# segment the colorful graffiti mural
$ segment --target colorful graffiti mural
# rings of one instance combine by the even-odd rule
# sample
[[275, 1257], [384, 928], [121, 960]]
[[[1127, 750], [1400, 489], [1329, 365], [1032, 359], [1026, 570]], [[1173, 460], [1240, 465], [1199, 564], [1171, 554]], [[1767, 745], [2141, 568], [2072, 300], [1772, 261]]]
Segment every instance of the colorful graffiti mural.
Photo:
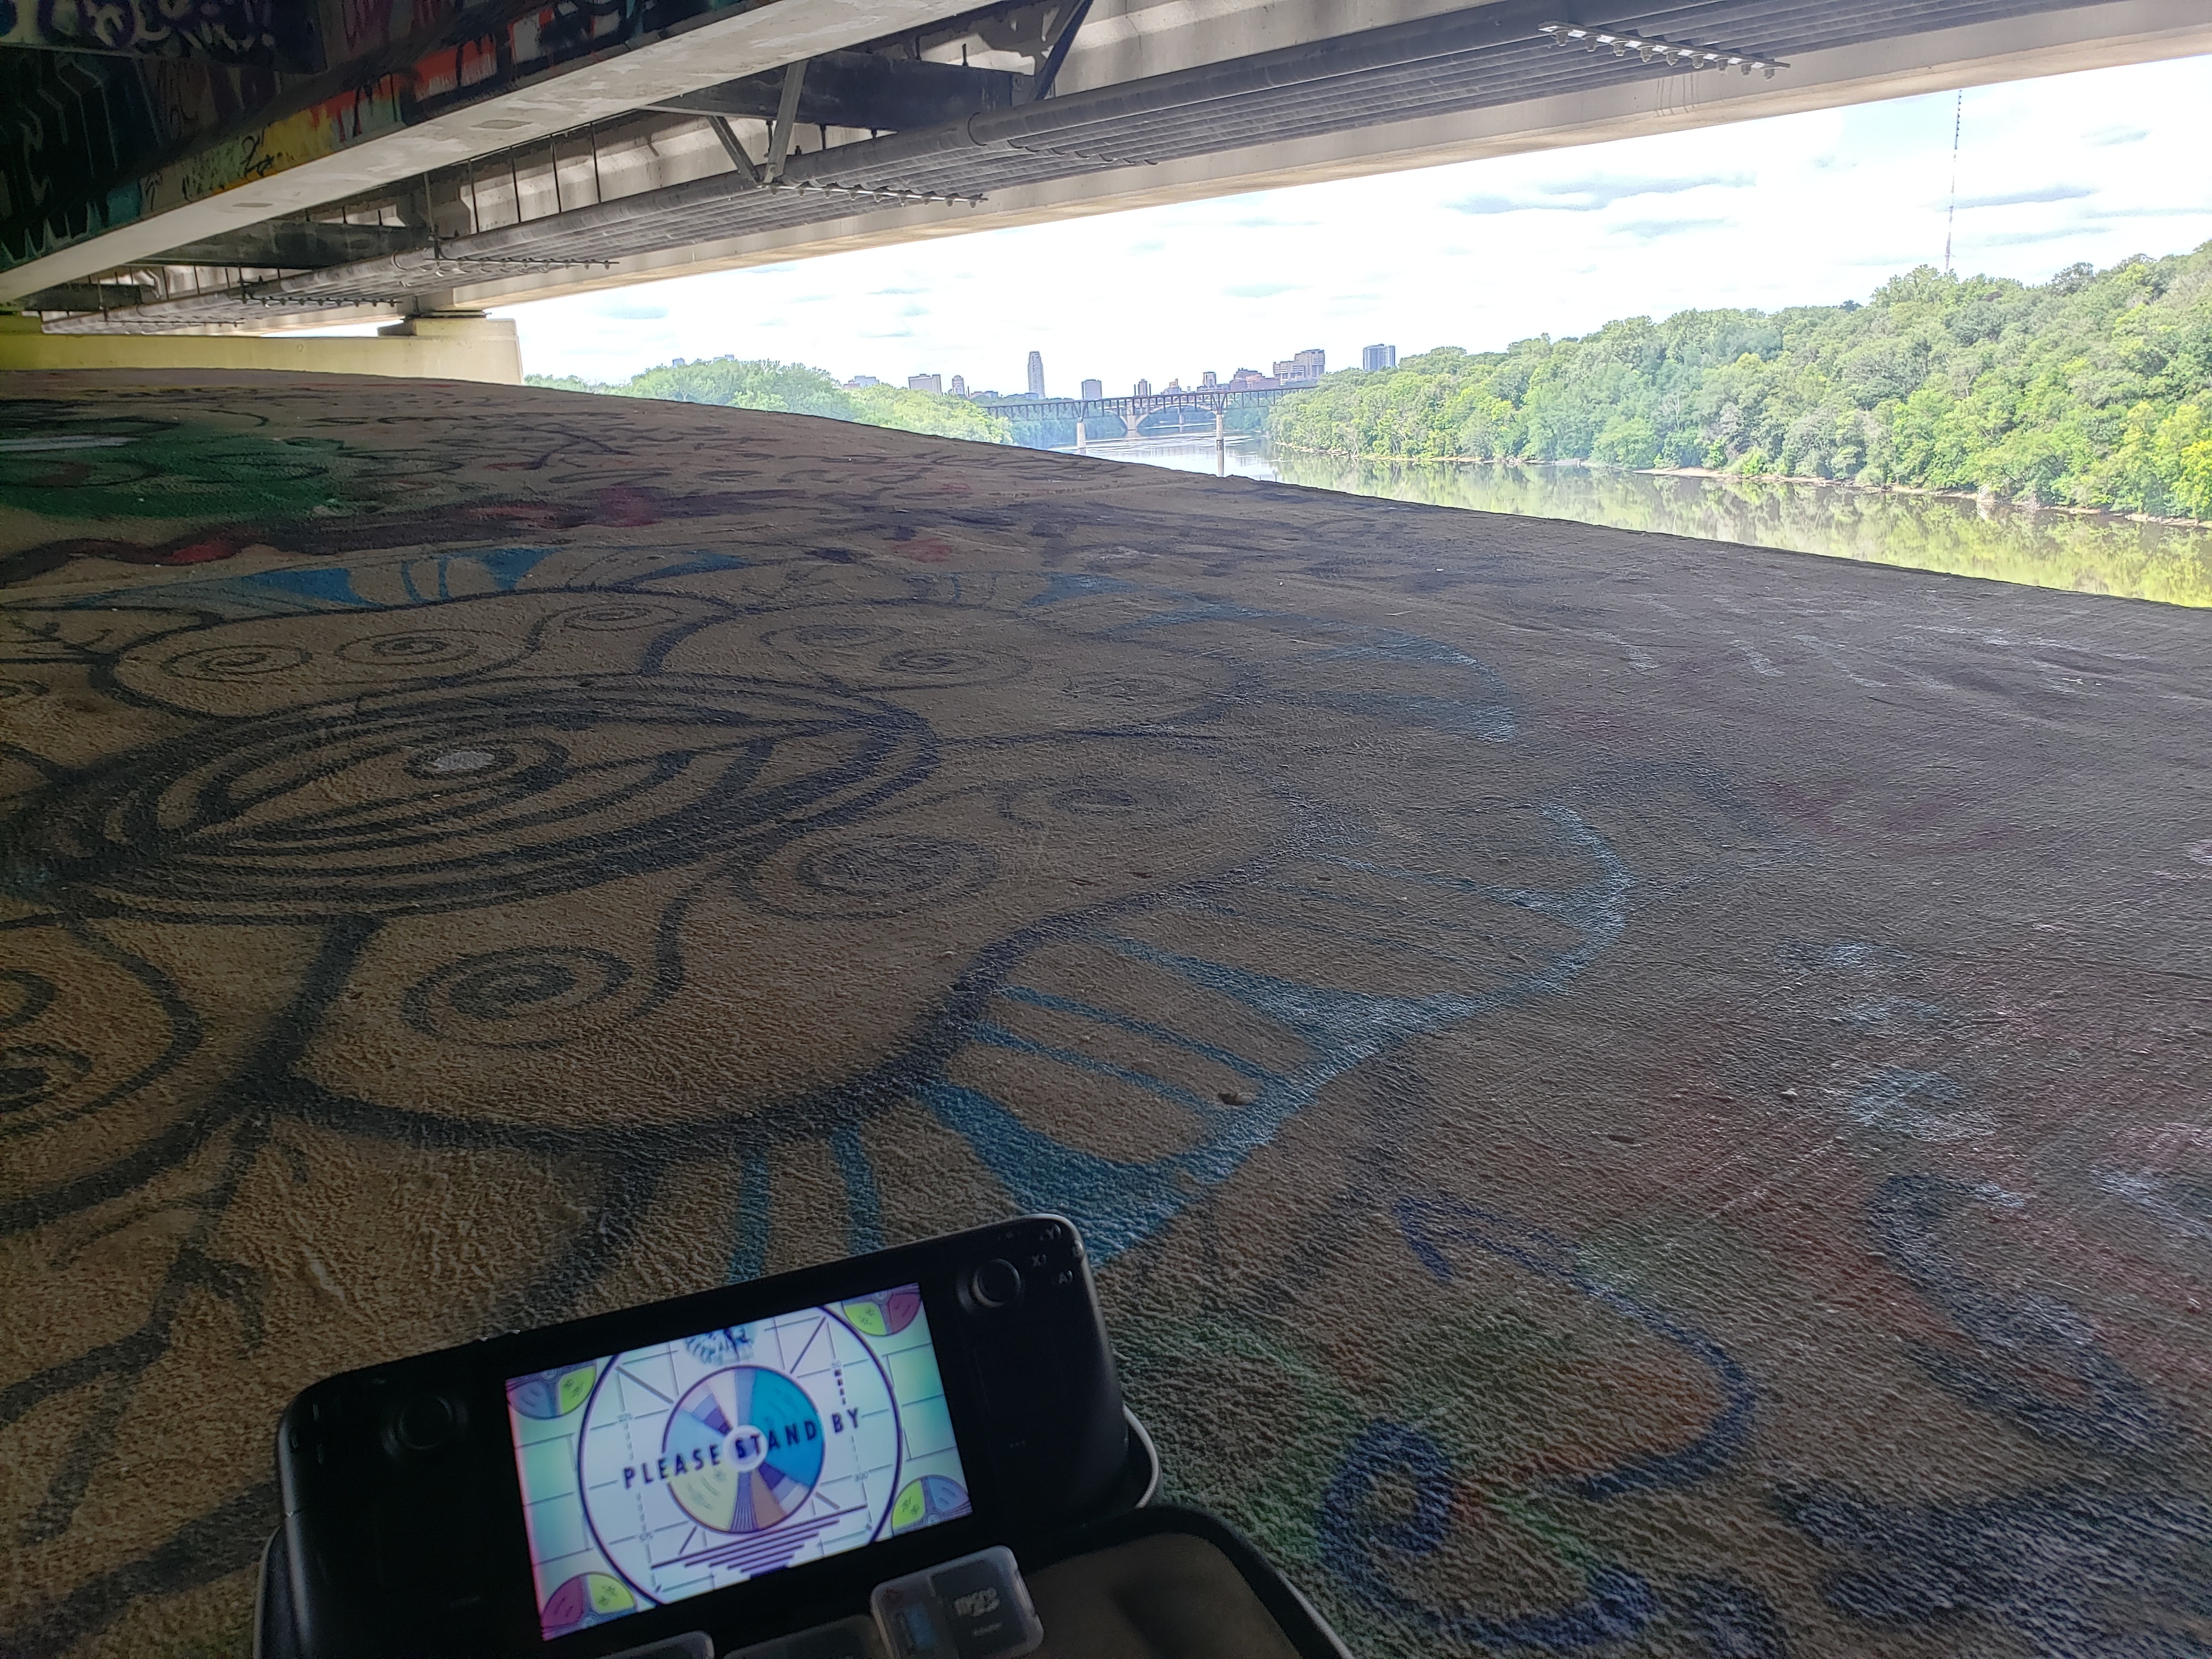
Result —
[[[242, 0], [207, 0], [186, 19], [167, 3], [40, 8], [0, 0], [0, 46], [38, 42], [54, 50], [0, 52], [0, 266], [3, 269], [162, 211], [237, 188], [641, 42], [721, 10], [766, 3], [766, 0], [563, 0], [510, 8], [489, 18], [455, 0], [328, 0], [323, 6], [275, 6], [287, 23], [254, 52], [210, 50], [188, 57], [67, 48], [85, 33], [143, 36], [217, 47], [240, 18], [263, 11]], [[391, 55], [411, 47], [416, 54], [394, 70]]]
[[[2203, 614], [1744, 550], [1166, 475], [803, 419], [471, 386], [322, 387], [276, 376], [180, 391], [143, 377], [30, 377], [0, 411], [0, 1218], [11, 1344], [0, 1380], [1, 1499], [15, 1544], [0, 1646], [31, 1656], [234, 1648], [273, 1504], [266, 1436], [292, 1391], [338, 1367], [866, 1249], [1026, 1207], [1065, 1211], [1091, 1238], [1132, 1399], [1163, 1447], [1171, 1489], [1249, 1529], [1368, 1654], [2212, 1653], [2205, 1019], [2201, 957], [2212, 863], [2191, 773], [2212, 628]], [[1898, 670], [1852, 678], [1805, 635]]]
[[315, 65], [300, 63], [302, 37], [312, 39], [312, 9], [276, 4], [274, 0], [124, 0], [123, 4], [90, 0], [7, 0], [0, 5], [0, 47], [202, 57], [223, 63], [268, 63], [284, 58], [304, 68]]

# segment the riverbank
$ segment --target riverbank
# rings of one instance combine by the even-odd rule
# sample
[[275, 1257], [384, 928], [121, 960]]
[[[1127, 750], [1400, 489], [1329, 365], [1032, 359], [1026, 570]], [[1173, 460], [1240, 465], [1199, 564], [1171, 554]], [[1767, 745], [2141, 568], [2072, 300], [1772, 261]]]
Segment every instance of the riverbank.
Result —
[[[1232, 438], [1224, 456], [1229, 474], [1355, 495], [1687, 537], [1729, 545], [1769, 548], [2053, 588], [2196, 607], [2212, 607], [2212, 528], [2124, 514], [2018, 506], [1958, 492], [1863, 488], [1827, 481], [1698, 469], [1632, 470], [1577, 462], [1384, 461]], [[1117, 441], [1090, 445], [1091, 455], [1209, 474], [1216, 469], [1211, 440]]]
[[[1885, 495], [1908, 495], [1971, 503], [1978, 507], [1999, 506], [2022, 512], [2045, 512], [2076, 517], [2161, 526], [2182, 529], [2212, 530], [2212, 520], [2123, 512], [2107, 508], [2037, 501], [2005, 501], [1992, 491], [1944, 490], [1893, 483], [1864, 486], [1853, 481], [1771, 472], [1741, 473], [1725, 469], [1685, 468], [1634, 469], [1659, 476], [1768, 483]], [[1512, 465], [1573, 465], [1607, 471], [1625, 471], [1595, 462], [1516, 462]]]
[[1369, 465], [1412, 466], [1429, 465], [1540, 467], [1729, 482], [1765, 483], [1966, 502], [1979, 507], [1996, 506], [2020, 512], [2039, 512], [2194, 530], [2212, 530], [2212, 520], [2162, 516], [2067, 504], [2003, 500], [1991, 491], [1945, 490], [1891, 483], [1868, 486], [1850, 481], [1803, 475], [1698, 467], [1626, 468], [1588, 459], [1537, 460], [1517, 458], [1502, 459], [1454, 455], [1411, 458], [1358, 454], [1346, 451], [1306, 448], [1278, 441], [1272, 446], [1277, 453], [1313, 456]]

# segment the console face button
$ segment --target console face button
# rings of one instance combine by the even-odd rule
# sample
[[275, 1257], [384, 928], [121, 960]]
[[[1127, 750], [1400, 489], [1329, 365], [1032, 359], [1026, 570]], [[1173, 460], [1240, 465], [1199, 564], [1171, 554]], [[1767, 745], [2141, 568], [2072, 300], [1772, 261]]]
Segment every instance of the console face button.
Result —
[[993, 1258], [975, 1269], [969, 1279], [969, 1294], [977, 1305], [987, 1310], [1000, 1310], [1012, 1305], [1021, 1296], [1023, 1283], [1019, 1270], [1006, 1258]]

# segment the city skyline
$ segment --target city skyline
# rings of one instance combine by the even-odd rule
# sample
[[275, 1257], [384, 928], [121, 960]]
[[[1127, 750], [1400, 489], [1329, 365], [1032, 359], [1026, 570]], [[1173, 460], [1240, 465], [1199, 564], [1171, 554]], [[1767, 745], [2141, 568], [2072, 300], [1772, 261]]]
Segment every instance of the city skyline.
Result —
[[[1190, 389], [1182, 386], [1180, 376], [1174, 376], [1161, 388], [1164, 392], [1227, 386], [1231, 388], [1261, 389], [1317, 381], [1327, 371], [1327, 353], [1319, 347], [1297, 349], [1290, 358], [1274, 360], [1267, 373], [1240, 366], [1224, 378], [1213, 369], [1200, 370]], [[1053, 399], [1041, 349], [1029, 351], [1025, 365], [1025, 392], [1009, 395], [988, 388], [970, 389], [963, 373], [951, 374], [950, 395], [983, 400]], [[1361, 348], [1362, 368], [1395, 368], [1398, 357], [1395, 345], [1370, 345]], [[904, 380], [908, 389], [942, 393], [948, 390], [942, 370], [910, 373]], [[1090, 376], [1081, 379], [1075, 398], [1089, 401], [1109, 397], [1101, 377]], [[849, 390], [886, 384], [879, 376], [860, 373], [841, 382]], [[1132, 383], [1131, 396], [1154, 396], [1150, 377], [1140, 376]]]

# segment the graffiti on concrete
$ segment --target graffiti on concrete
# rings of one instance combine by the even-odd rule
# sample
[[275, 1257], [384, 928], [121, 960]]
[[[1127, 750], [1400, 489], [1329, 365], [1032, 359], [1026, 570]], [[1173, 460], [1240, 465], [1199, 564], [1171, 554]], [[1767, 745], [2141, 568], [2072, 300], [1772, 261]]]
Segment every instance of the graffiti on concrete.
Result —
[[0, 0], [0, 46], [63, 51], [195, 56], [225, 64], [286, 62], [305, 68], [317, 67], [301, 47], [312, 42], [316, 8], [261, 0]]
[[[319, 19], [320, 8], [249, 0], [194, 0], [175, 23], [171, 0], [91, 5], [59, 0], [0, 0], [0, 25], [58, 46], [86, 30], [110, 33], [130, 47], [9, 53], [0, 67], [0, 261], [18, 264], [83, 239], [292, 168], [615, 51], [747, 0], [557, 0], [550, 4], [481, 10], [452, 3], [346, 5], [335, 29]], [[272, 17], [250, 51], [226, 44]], [[184, 58], [155, 50], [157, 40], [195, 48]]]
[[[191, 394], [89, 383], [0, 408], [0, 1210], [12, 1341], [0, 1388], [17, 1571], [0, 1595], [0, 1645], [27, 1655], [235, 1647], [270, 1511], [268, 1425], [297, 1388], [349, 1364], [784, 1268], [1032, 1206], [1066, 1211], [1090, 1237], [1133, 1401], [1161, 1443], [1173, 1487], [1255, 1533], [1368, 1653], [1856, 1654], [1893, 1640], [2048, 1653], [2198, 1650], [2211, 1521], [2198, 1465], [2212, 1363], [2194, 1339], [2212, 1139], [2174, 1115], [2201, 1086], [2200, 1009], [2165, 910], [2132, 911], [2126, 848], [2172, 868], [2203, 831], [2130, 781], [2173, 736], [2112, 715], [2060, 774], [2006, 723], [2051, 716], [2033, 672], [1922, 653], [1923, 702], [1873, 704], [1753, 609], [1829, 605], [1821, 635], [1894, 626], [1868, 592], [1919, 579], [1797, 560], [1716, 638], [1642, 628], [1643, 590], [1719, 580], [1689, 545], [1165, 477], [821, 422], [487, 388], [392, 386], [366, 407], [279, 380]], [[2187, 707], [2212, 647], [2138, 605], [2125, 613], [2141, 710]], [[2014, 635], [2094, 636], [2086, 600], [2034, 593]], [[1979, 618], [2000, 599], [1969, 583], [1911, 594], [1912, 617]], [[2111, 884], [2037, 830], [2090, 813]], [[2131, 927], [2125, 966], [2072, 942], [2080, 917]], [[1942, 768], [1895, 779], [1900, 723]]]

